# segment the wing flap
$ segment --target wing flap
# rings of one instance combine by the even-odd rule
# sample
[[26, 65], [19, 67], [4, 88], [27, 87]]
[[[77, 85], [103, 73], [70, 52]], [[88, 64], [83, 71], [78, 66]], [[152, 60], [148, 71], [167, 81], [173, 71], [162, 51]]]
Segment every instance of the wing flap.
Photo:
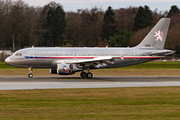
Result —
[[79, 66], [90, 66], [91, 65], [95, 67], [99, 65], [105, 65], [107, 63], [115, 64], [112, 62], [116, 61], [112, 58], [114, 57], [106, 56], [108, 57], [97, 57], [92, 59], [84, 60], [79, 60], [69, 61], [65, 61], [66, 64], [77, 64]]

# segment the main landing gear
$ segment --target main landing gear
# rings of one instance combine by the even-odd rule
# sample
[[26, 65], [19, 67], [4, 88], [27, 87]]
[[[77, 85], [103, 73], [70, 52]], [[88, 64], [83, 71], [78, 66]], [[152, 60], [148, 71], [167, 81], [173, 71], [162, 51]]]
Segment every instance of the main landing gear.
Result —
[[30, 73], [28, 75], [29, 78], [32, 78], [33, 76], [33, 68], [31, 66], [29, 69]]
[[93, 76], [94, 75], [90, 72], [87, 73], [83, 71], [84, 72], [80, 72], [82, 73], [80, 74], [82, 78], [92, 78]]

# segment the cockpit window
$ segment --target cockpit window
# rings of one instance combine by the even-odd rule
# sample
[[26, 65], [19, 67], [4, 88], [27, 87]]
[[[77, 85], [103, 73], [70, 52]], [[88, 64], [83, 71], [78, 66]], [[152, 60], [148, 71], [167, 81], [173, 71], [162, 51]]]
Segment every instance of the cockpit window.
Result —
[[16, 53], [15, 56], [22, 56], [22, 54], [20, 53]]

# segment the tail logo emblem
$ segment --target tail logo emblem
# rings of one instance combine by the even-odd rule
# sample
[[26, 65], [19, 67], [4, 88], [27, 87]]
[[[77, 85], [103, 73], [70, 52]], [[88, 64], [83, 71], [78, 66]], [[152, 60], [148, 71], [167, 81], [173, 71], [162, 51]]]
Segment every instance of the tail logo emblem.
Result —
[[154, 37], [156, 37], [156, 41], [160, 40], [161, 42], [163, 39], [164, 34], [163, 31], [158, 30], [160, 31], [157, 32], [156, 30], [155, 33]]

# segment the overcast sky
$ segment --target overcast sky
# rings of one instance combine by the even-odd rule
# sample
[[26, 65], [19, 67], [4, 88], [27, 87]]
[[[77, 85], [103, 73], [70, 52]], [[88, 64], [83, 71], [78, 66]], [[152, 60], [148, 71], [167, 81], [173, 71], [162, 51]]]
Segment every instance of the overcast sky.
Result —
[[66, 12], [71, 11], [72, 11], [76, 12], [78, 8], [79, 9], [87, 9], [85, 8], [91, 9], [93, 7], [98, 6], [96, 7], [101, 8], [105, 11], [108, 7], [109, 6], [111, 6], [113, 9], [126, 8], [130, 6], [137, 7], [146, 5], [150, 7], [151, 10], [155, 10], [157, 7], [158, 11], [165, 11], [170, 9], [172, 5], [177, 5], [180, 9], [180, 0], [22, 0], [24, 1], [30, 5], [33, 6], [43, 6], [47, 4], [52, 1], [54, 1], [63, 5], [63, 7]]

